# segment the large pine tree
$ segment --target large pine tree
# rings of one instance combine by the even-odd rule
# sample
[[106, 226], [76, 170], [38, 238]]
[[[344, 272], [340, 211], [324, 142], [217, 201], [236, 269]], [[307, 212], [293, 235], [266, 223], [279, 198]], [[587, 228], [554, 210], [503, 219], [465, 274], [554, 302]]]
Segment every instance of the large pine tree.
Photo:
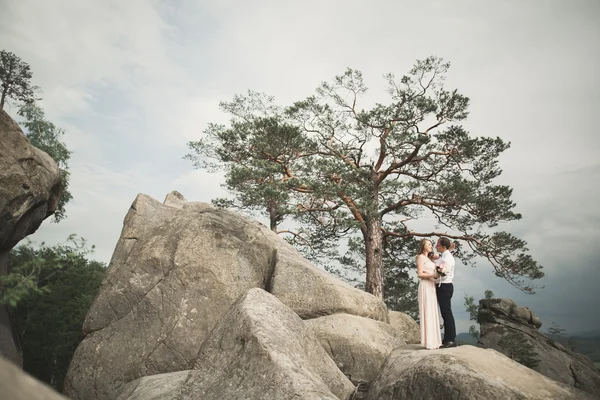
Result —
[[[435, 57], [416, 62], [413, 68], [398, 81], [391, 73], [385, 76], [388, 85], [389, 101], [366, 110], [358, 106], [367, 91], [361, 72], [349, 69], [331, 82], [324, 82], [314, 95], [283, 110], [249, 98], [238, 97], [224, 109], [236, 116], [230, 126], [210, 125], [201, 141], [189, 143], [192, 152], [187, 156], [198, 162], [208, 156], [227, 169], [227, 187], [235, 192], [237, 200], [254, 198], [253, 206], [265, 208], [265, 198], [250, 195], [260, 190], [269, 189], [287, 215], [292, 215], [310, 235], [309, 240], [317, 242], [355, 233], [362, 244], [367, 291], [382, 298], [384, 291], [386, 257], [392, 259], [407, 249], [399, 249], [398, 242], [412, 247], [411, 238], [446, 236], [458, 241], [458, 254], [465, 262], [479, 256], [488, 260], [498, 275], [525, 292], [534, 292], [533, 280], [543, 277], [542, 268], [527, 253], [526, 243], [506, 232], [491, 232], [500, 222], [520, 219], [521, 215], [515, 212], [511, 187], [492, 183], [501, 173], [497, 157], [510, 146], [500, 138], [473, 137], [457, 123], [466, 119], [469, 99], [457, 91], [444, 89], [444, 79], [450, 65]], [[436, 221], [429, 230], [416, 231], [414, 221], [420, 218], [432, 218]], [[240, 168], [246, 168], [243, 175], [254, 183], [251, 189], [234, 183]], [[264, 129], [264, 119], [277, 129]], [[288, 145], [292, 131], [293, 145]], [[254, 170], [247, 169], [250, 161]]]

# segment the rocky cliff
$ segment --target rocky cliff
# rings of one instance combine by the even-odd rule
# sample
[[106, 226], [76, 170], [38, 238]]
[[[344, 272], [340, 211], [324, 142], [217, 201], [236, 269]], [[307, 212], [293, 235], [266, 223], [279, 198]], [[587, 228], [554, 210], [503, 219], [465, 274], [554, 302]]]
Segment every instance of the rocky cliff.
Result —
[[[31, 145], [18, 125], [4, 110], [0, 110], [0, 276], [8, 273], [8, 253], [22, 239], [36, 231], [44, 219], [52, 215], [56, 209], [61, 193], [61, 176], [58, 166], [50, 156], [44, 152]], [[18, 365], [22, 363], [19, 349], [13, 334], [8, 311], [4, 306], [0, 306], [0, 356], [5, 357]]]

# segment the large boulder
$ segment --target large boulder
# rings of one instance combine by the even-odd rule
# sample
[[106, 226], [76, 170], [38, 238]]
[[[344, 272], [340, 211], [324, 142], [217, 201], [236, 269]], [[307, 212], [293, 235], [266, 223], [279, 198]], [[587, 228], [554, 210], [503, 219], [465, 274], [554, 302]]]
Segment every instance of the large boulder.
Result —
[[0, 398], [7, 400], [68, 400], [50, 387], [32, 377], [16, 366], [2, 357], [0, 357]]
[[512, 299], [500, 298], [493, 299], [486, 299], [480, 300], [480, 317], [485, 319], [488, 315], [492, 318], [491, 321], [494, 322], [494, 316], [502, 317], [520, 324], [525, 325], [531, 328], [539, 329], [542, 325], [540, 318], [530, 309], [527, 307], [517, 305]]
[[184, 387], [186, 382], [190, 376], [191, 370], [180, 371], [147, 376], [137, 379], [125, 385], [119, 393], [116, 400], [183, 400], [179, 396]]
[[406, 314], [401, 312], [395, 311], [389, 311], [390, 326], [396, 330], [398, 335], [404, 339], [409, 344], [416, 344], [420, 343], [420, 329], [419, 325], [413, 318]]
[[481, 334], [478, 345], [482, 347], [493, 349], [508, 355], [517, 352], [504, 342], [511, 341], [520, 345], [528, 344], [535, 355], [533, 357], [539, 361], [533, 368], [538, 372], [548, 377], [591, 393], [600, 393], [600, 373], [591, 360], [581, 354], [574, 352], [538, 331], [541, 321], [529, 308], [518, 306], [510, 299], [483, 299], [480, 303], [478, 316]]
[[593, 399], [589, 394], [564, 384], [552, 380], [524, 366], [493, 350], [466, 345], [448, 349], [426, 350], [416, 344], [395, 349], [388, 357], [378, 376], [371, 384], [366, 399], [371, 400], [438, 399], [517, 399], [522, 400], [573, 399]]
[[65, 382], [65, 392], [69, 397], [85, 399], [111, 399], [123, 385], [144, 376], [188, 370], [194, 366], [198, 349], [235, 300], [251, 288], [260, 288], [272, 293], [303, 318], [332, 314], [340, 311], [384, 321], [388, 321], [387, 310], [383, 302], [371, 295], [340, 282], [312, 266], [286, 242], [261, 224], [229, 211], [216, 208], [208, 204], [188, 202], [177, 192], [173, 192], [161, 203], [145, 195], [138, 195], [125, 218], [123, 229], [109, 266], [106, 277], [86, 317], [83, 329], [86, 336], [75, 352]]
[[250, 289], [227, 312], [201, 347], [193, 370], [142, 378], [125, 386], [117, 400], [148, 400], [239, 399], [254, 399], [275, 400], [291, 398], [345, 400], [354, 392], [354, 386], [340, 371], [320, 346], [314, 336], [297, 315], [274, 296], [260, 289]]
[[328, 316], [306, 320], [305, 324], [316, 336], [323, 347], [341, 370], [354, 382], [369, 382], [376, 376], [385, 359], [392, 350], [407, 343], [390, 324], [366, 318], [345, 314], [335, 314]]
[[18, 125], [4, 110], [0, 110], [0, 253], [9, 251], [22, 239], [36, 231], [44, 219], [53, 214], [57, 207], [61, 192], [61, 186], [62, 178], [57, 164], [48, 154], [31, 145]]
[[[52, 158], [44, 152], [31, 145], [16, 122], [4, 111], [0, 109], [0, 276], [8, 274], [8, 253], [18, 242], [38, 229], [44, 219], [53, 214], [57, 207], [61, 192], [61, 187], [62, 178], [58, 166]], [[18, 365], [22, 364], [20, 350], [13, 336], [10, 322], [9, 312], [4, 306], [0, 306], [0, 354]]]
[[289, 244], [281, 239], [275, 242], [277, 250], [277, 262], [271, 280], [269, 291], [291, 308], [304, 319], [308, 319], [336, 313], [347, 313], [389, 323], [388, 311], [384, 303], [380, 301], [374, 301], [374, 296], [365, 296], [363, 291], [353, 288], [340, 280], [334, 279], [328, 274], [315, 268], [305, 259]]

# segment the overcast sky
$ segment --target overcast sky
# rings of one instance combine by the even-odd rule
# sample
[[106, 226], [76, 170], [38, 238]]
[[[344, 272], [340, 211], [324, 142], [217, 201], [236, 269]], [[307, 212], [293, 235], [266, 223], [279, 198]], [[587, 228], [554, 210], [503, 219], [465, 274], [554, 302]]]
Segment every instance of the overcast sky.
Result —
[[[119, 236], [125, 214], [137, 193], [146, 193], [162, 201], [170, 190], [178, 190], [189, 200], [206, 202], [223, 194], [223, 176], [193, 170], [190, 162], [181, 159], [188, 152], [186, 141], [199, 139], [208, 122], [226, 122], [226, 116], [218, 110], [218, 102], [251, 89], [273, 95], [282, 106], [312, 94], [321, 81], [329, 80], [349, 67], [362, 70], [373, 101], [387, 102], [382, 74], [392, 72], [401, 77], [416, 60], [435, 54], [452, 63], [446, 83], [471, 98], [470, 116], [465, 125], [474, 136], [499, 136], [513, 144], [500, 158], [504, 173], [497, 182], [514, 187], [514, 199], [523, 219], [501, 227], [528, 241], [532, 255], [545, 267], [544, 288], [534, 296], [524, 295], [491, 274], [491, 267], [483, 263], [476, 268], [457, 267], [453, 305], [461, 332], [469, 328], [463, 304], [464, 292], [481, 299], [485, 289], [492, 289], [498, 297], [509, 297], [533, 309], [545, 324], [543, 331], [555, 321], [571, 332], [600, 329], [597, 307], [600, 296], [599, 240], [600, 224], [600, 142], [596, 120], [600, 113], [600, 2], [596, 0], [443, 1], [267, 0], [263, 1], [105, 0], [0, 0], [0, 48], [13, 52], [33, 67], [33, 82], [44, 90], [41, 104], [50, 120], [66, 130], [65, 141], [73, 153], [70, 164], [72, 201], [67, 206], [68, 218], [59, 224], [46, 222], [30, 239], [55, 245], [74, 232], [96, 245], [95, 259], [108, 262]], [[7, 109], [14, 117], [16, 109]]]

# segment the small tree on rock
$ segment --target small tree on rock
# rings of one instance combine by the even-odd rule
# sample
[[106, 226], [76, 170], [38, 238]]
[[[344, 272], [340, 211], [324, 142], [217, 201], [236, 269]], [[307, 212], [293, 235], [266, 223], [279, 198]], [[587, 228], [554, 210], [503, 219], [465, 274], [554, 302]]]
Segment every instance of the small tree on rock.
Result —
[[37, 87], [31, 85], [32, 72], [30, 66], [13, 53], [1, 49], [0, 54], [0, 109], [3, 109], [5, 103], [8, 98], [26, 103], [34, 102], [35, 98], [35, 93]]

